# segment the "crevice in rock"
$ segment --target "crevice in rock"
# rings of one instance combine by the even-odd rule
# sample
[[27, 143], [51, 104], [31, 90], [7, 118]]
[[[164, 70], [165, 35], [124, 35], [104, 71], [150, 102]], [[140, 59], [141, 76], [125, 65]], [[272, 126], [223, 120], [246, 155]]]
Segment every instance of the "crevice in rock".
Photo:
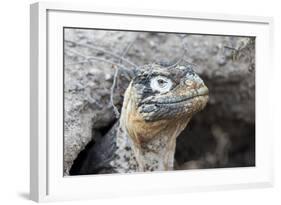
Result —
[[97, 141], [102, 140], [102, 139], [110, 130], [114, 125], [116, 121], [116, 120], [108, 124], [107, 126], [101, 127], [99, 129], [95, 128], [92, 129], [92, 133], [93, 133], [92, 139], [78, 155], [76, 159], [74, 160], [73, 164], [70, 169], [69, 174], [72, 175], [81, 175], [81, 169], [86, 160], [88, 156], [90, 151], [93, 147]]

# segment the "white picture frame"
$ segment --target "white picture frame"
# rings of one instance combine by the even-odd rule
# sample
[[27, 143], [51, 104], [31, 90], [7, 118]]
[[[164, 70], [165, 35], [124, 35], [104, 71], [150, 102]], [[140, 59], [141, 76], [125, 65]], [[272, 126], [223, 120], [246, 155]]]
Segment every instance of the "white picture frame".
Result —
[[[30, 75], [31, 79], [30, 86], [30, 116], [31, 122], [30, 133], [30, 198], [35, 201], [45, 201], [83, 199], [91, 199], [101, 197], [127, 196], [134, 195], [168, 193], [242, 188], [263, 187], [273, 186], [273, 136], [270, 125], [271, 114], [264, 109], [270, 103], [267, 97], [271, 84], [268, 70], [272, 71], [272, 39], [273, 19], [269, 17], [245, 16], [175, 11], [165, 11], [130, 9], [98, 8], [93, 5], [62, 3], [44, 3], [31, 4], [30, 23]], [[62, 61], [63, 57], [62, 46], [62, 30], [63, 26], [74, 27], [107, 28], [129, 30], [170, 31], [207, 34], [240, 35], [256, 36], [256, 167], [238, 168], [193, 170], [152, 174], [147, 173], [107, 175], [70, 177], [63, 177], [62, 126], [62, 97], [63, 93], [62, 84]], [[186, 182], [179, 180], [185, 178]], [[265, 123], [264, 119], [269, 119]]]

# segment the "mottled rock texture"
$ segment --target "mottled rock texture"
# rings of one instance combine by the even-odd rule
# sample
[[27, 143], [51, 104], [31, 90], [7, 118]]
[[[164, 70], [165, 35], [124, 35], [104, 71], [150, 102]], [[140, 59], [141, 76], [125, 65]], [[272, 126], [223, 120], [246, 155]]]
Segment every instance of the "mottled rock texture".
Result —
[[[255, 162], [255, 49], [255, 39], [247, 37], [178, 34], [137, 32], [108, 31], [85, 29], [65, 29], [64, 34], [64, 161], [64, 172], [67, 176], [72, 165], [78, 166], [87, 150], [86, 146], [105, 135], [116, 121], [118, 116], [114, 111], [111, 101], [111, 90], [116, 70], [118, 68], [112, 100], [119, 111], [122, 105], [123, 95], [131, 76], [127, 71], [134, 67], [127, 60], [138, 66], [154, 62], [175, 63], [181, 59], [181, 63], [188, 62], [196, 66], [195, 71], [202, 77], [210, 92], [210, 100], [204, 111], [196, 115], [191, 121], [189, 125], [178, 138], [175, 158], [177, 162], [176, 169], [227, 167], [240, 166], [253, 166]], [[124, 57], [123, 61], [115, 56]], [[117, 65], [121, 64], [124, 68]]]

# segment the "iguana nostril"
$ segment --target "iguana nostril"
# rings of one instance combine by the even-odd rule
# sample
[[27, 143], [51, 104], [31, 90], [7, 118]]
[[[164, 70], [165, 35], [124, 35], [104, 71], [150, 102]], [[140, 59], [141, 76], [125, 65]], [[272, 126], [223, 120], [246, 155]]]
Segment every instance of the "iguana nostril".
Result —
[[190, 80], [185, 80], [185, 85], [189, 86], [187, 87], [192, 87], [194, 84], [194, 82]]

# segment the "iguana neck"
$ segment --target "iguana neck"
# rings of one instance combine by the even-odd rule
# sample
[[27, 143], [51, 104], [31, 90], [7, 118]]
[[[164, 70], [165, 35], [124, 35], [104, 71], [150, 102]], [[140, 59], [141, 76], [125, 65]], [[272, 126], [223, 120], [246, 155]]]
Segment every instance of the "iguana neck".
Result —
[[186, 126], [187, 122], [182, 124], [178, 123], [174, 129], [167, 128], [163, 128], [163, 131], [157, 136], [151, 140], [148, 141], [141, 144], [138, 144], [132, 141], [132, 148], [135, 154], [136, 159], [138, 163], [140, 171], [156, 171], [173, 170], [174, 166], [174, 157], [176, 145], [176, 138], [180, 133]]
[[156, 171], [173, 170], [174, 164], [174, 158], [176, 143], [176, 139], [179, 134], [185, 127], [187, 123], [178, 123], [178, 127], [174, 131], [170, 130], [169, 132], [164, 128], [160, 135], [153, 139], [148, 142], [142, 143], [141, 145], [134, 142], [125, 130], [125, 127], [122, 126], [122, 123], [120, 123], [117, 133], [116, 143], [117, 147], [116, 155], [118, 156], [113, 162], [112, 166], [116, 167], [116, 171], [120, 173], [132, 172], [137, 171]]

